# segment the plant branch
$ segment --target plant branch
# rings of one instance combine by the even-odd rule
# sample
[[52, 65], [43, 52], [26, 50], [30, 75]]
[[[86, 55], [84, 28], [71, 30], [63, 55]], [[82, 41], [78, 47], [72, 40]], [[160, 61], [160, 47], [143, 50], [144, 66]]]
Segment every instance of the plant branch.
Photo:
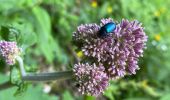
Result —
[[13, 87], [14, 85], [10, 83], [12, 82], [8, 81], [7, 82], [0, 84], [0, 91], [3, 90]]
[[48, 81], [60, 79], [67, 78], [71, 78], [73, 74], [72, 71], [65, 71], [59, 72], [45, 73], [27, 73], [25, 70], [22, 58], [19, 56], [17, 56], [16, 59], [18, 61], [20, 70], [21, 72], [22, 80], [25, 81]]
[[22, 77], [23, 80], [26, 81], [50, 81], [54, 80], [61, 79], [71, 78], [72, 74], [72, 71], [64, 71], [62, 72], [45, 73], [34, 73], [36, 74], [32, 73], [29, 73]]
[[[22, 80], [25, 81], [50, 81], [60, 79], [72, 78], [73, 72], [71, 71], [53, 72], [51, 73], [27, 73], [25, 70], [22, 58], [19, 56], [17, 56], [16, 59], [17, 62], [18, 60], [20, 70], [21, 72]], [[16, 86], [10, 83], [12, 82], [8, 81], [7, 82], [0, 84], [0, 91], [6, 89], [10, 88], [14, 86]]]

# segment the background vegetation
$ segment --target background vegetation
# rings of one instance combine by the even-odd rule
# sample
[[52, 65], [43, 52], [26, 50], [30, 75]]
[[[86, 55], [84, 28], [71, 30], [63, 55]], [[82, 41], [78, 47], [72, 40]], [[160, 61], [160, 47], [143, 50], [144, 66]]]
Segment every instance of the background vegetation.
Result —
[[[23, 55], [25, 64], [27, 71], [35, 71], [44, 72], [58, 70], [69, 70], [74, 63], [74, 52], [71, 51], [75, 48], [72, 43], [72, 32], [75, 31], [78, 25], [86, 23], [99, 23], [100, 19], [110, 17], [120, 22], [122, 18], [131, 20], [136, 19], [143, 23], [146, 33], [148, 36], [147, 48], [144, 53], [144, 57], [139, 60], [141, 70], [140, 68], [136, 75], [125, 77], [121, 79], [110, 82], [110, 86], [105, 92], [105, 93], [97, 98], [89, 96], [82, 96], [78, 94], [75, 89], [75, 85], [72, 80], [61, 80], [52, 82], [29, 84], [28, 82], [19, 92], [21, 93], [16, 92], [17, 86], [6, 90], [0, 91], [0, 100], [54, 100], [58, 99], [67, 100], [93, 100], [97, 99], [126, 100], [169, 100], [170, 96], [170, 21], [170, 12], [169, 10], [170, 0], [0, 0], [0, 39], [11, 41], [16, 41], [23, 49], [24, 55]], [[15, 70], [6, 65], [1, 60], [0, 65], [0, 84], [10, 79], [9, 74], [10, 68], [14, 76], [16, 74]], [[16, 84], [22, 84], [16, 78], [11, 76], [12, 82]], [[21, 95], [14, 96], [13, 93]]]

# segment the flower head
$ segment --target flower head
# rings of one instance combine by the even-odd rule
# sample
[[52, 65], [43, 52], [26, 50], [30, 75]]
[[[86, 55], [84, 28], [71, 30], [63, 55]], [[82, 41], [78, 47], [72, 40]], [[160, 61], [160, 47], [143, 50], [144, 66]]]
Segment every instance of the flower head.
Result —
[[91, 65], [87, 64], [89, 63], [83, 64], [78, 63], [80, 64], [75, 64], [73, 70], [73, 71], [75, 74], [76, 80], [77, 80], [79, 85], [79, 89], [77, 90], [83, 94], [87, 94], [96, 96], [103, 92], [105, 90], [109, 83], [107, 82], [109, 81], [106, 73], [104, 73], [104, 67], [102, 65], [98, 66], [94, 65], [96, 64]]
[[4, 41], [0, 41], [0, 56], [5, 60], [8, 65], [11, 65], [15, 64], [15, 57], [19, 55], [20, 55], [21, 51], [19, 47], [18, 49], [16, 42], [10, 42]]
[[[86, 57], [87, 58], [89, 58], [93, 63], [100, 64], [102, 63], [105, 68], [105, 72], [107, 73], [108, 77], [113, 79], [125, 76], [127, 74], [135, 74], [137, 69], [139, 69], [138, 65], [138, 61], [139, 57], [141, 57], [143, 53], [143, 49], [145, 48], [147, 37], [144, 31], [144, 28], [141, 26], [142, 24], [135, 20], [133, 21], [124, 20], [124, 19], [118, 24], [116, 25], [116, 29], [108, 36], [104, 38], [100, 38], [97, 36], [98, 32], [102, 26], [110, 22], [113, 22], [113, 19], [110, 18], [106, 19], [102, 19], [100, 25], [95, 24], [87, 24], [78, 26], [77, 31], [73, 33], [73, 40], [81, 45], [78, 45], [81, 49]], [[92, 60], [90, 59], [92, 58], [94, 59]]]
[[107, 6], [107, 11], [109, 14], [113, 12], [113, 10], [111, 6], [109, 6], [108, 8]]
[[99, 5], [98, 4], [96, 0], [95, 0], [91, 2], [91, 6], [94, 8], [95, 8]]
[[161, 35], [159, 34], [157, 34], [154, 36], [155, 40], [160, 41], [161, 39]]

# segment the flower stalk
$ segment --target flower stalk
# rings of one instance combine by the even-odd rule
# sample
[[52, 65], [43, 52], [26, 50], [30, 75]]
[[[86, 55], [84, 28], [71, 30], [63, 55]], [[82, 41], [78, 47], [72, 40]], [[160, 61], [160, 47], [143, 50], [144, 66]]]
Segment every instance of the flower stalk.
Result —
[[71, 78], [73, 73], [71, 72], [73, 71], [64, 71], [58, 72], [44, 73], [28, 73], [25, 71], [23, 61], [21, 57], [20, 56], [16, 56], [16, 61], [18, 61], [20, 70], [21, 72], [22, 80], [25, 81], [49, 81], [61, 79]]

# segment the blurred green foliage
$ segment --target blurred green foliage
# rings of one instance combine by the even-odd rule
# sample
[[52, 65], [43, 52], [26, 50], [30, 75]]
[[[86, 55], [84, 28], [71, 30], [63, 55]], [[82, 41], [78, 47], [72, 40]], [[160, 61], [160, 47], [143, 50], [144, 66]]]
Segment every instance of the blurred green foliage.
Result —
[[[74, 90], [66, 88], [54, 97], [54, 96], [42, 93], [42, 85], [40, 84], [35, 87], [28, 87], [28, 92], [23, 93], [28, 96], [22, 96], [27, 99], [21, 99], [24, 100], [28, 100], [35, 99], [35, 97], [40, 97], [35, 100], [52, 100], [57, 98], [56, 96], [60, 97], [64, 100], [84, 99], [89, 100], [99, 99], [122, 100], [169, 100], [170, 94], [170, 79], [169, 81], [170, 73], [170, 27], [170, 12], [169, 10], [170, 0], [100, 0], [90, 0], [86, 1], [80, 0], [0, 0], [0, 26], [1, 24], [0, 33], [0, 39], [12, 41], [16, 41], [23, 49], [25, 66], [28, 71], [34, 71], [43, 67], [53, 67], [57, 70], [58, 69], [64, 69], [59, 66], [70, 66], [70, 64], [73, 64], [73, 56], [70, 52], [68, 47], [72, 45], [72, 32], [75, 31], [76, 27], [81, 24], [99, 22], [100, 19], [110, 17], [117, 21], [121, 21], [122, 18], [132, 20], [136, 19], [143, 23], [146, 33], [148, 36], [147, 49], [145, 50], [143, 58], [141, 58], [139, 62], [140, 68], [136, 75], [126, 77], [115, 81], [111, 81], [110, 86], [105, 92], [104, 95], [97, 98], [89, 96], [77, 96]], [[11, 92], [15, 89], [8, 89], [10, 90], [0, 91], [0, 99], [5, 100], [15, 100]], [[4, 63], [0, 62], [1, 69], [1, 73], [7, 73], [5, 70]], [[13, 82], [19, 82], [14, 79]]]

